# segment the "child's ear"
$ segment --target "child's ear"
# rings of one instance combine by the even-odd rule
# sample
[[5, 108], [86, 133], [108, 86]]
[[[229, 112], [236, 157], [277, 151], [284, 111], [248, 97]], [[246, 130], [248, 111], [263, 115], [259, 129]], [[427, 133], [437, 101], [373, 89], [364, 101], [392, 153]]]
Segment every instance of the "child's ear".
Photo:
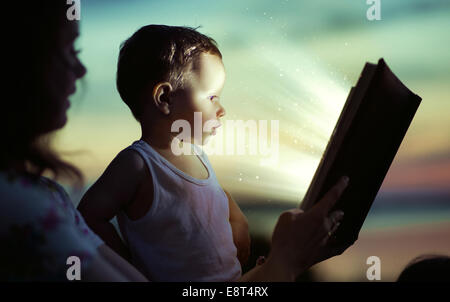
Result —
[[171, 104], [169, 96], [171, 91], [173, 90], [172, 85], [168, 82], [160, 82], [154, 86], [153, 92], [152, 94], [152, 98], [155, 105], [163, 114], [168, 115], [170, 112], [170, 104]]

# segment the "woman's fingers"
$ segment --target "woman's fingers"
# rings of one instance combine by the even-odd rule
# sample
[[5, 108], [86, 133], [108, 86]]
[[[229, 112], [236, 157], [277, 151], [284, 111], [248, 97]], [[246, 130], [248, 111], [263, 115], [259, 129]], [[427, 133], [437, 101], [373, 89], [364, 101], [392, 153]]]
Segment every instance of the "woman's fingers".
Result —
[[343, 220], [344, 212], [340, 210], [338, 210], [333, 212], [327, 217], [324, 220], [322, 231], [320, 236], [321, 240], [321, 244], [323, 247], [337, 230], [340, 225], [342, 218]]
[[312, 210], [318, 211], [324, 214], [325, 215], [327, 215], [339, 199], [346, 188], [349, 182], [349, 178], [347, 176], [343, 176], [336, 185], [333, 186], [318, 203], [314, 206]]
[[311, 266], [312, 264], [317, 263], [317, 259], [323, 259], [322, 255], [328, 255], [330, 247], [323, 246], [322, 241], [326, 244], [332, 234], [336, 231], [343, 216], [343, 211], [334, 211], [329, 213], [348, 185], [348, 177], [343, 177], [313, 208], [305, 212], [297, 208], [286, 211], [281, 214], [278, 220], [272, 235], [272, 248], [271, 255], [277, 259], [288, 271], [299, 272]]
[[333, 234], [335, 232], [337, 228], [340, 224], [340, 222], [343, 218], [344, 216], [344, 212], [341, 210], [335, 210], [337, 211], [333, 211], [329, 216], [330, 221], [331, 219], [332, 225], [332, 229], [330, 230]]

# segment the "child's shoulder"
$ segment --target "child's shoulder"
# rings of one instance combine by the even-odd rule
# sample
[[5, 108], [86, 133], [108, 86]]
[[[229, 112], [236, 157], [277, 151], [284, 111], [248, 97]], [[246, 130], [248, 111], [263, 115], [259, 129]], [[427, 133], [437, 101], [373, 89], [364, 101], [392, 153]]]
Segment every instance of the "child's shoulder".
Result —
[[141, 155], [136, 151], [135, 150], [130, 148], [126, 148], [119, 152], [112, 161], [110, 165], [113, 165], [128, 169], [133, 169], [131, 170], [137, 171], [141, 170], [145, 168], [145, 162]]
[[118, 153], [106, 169], [105, 174], [113, 174], [117, 177], [119, 174], [121, 179], [128, 179], [129, 181], [133, 180], [138, 180], [148, 175], [146, 165], [144, 160], [139, 153], [134, 150], [130, 148], [127, 148]]

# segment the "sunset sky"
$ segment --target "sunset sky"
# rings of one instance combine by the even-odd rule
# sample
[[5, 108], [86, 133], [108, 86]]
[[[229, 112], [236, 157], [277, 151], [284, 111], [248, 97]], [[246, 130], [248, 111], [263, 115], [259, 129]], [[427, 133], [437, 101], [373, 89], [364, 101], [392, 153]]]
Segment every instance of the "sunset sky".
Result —
[[[222, 185], [232, 192], [258, 195], [297, 203], [306, 191], [351, 87], [356, 81], [366, 61], [376, 63], [382, 56], [392, 70], [409, 88], [423, 99], [383, 185], [382, 190], [435, 189], [449, 190], [450, 178], [450, 51], [450, 3], [446, 1], [408, 0], [382, 1], [380, 21], [367, 21], [365, 1], [197, 1], [81, 1], [81, 36], [77, 44], [82, 51], [81, 58], [88, 70], [87, 76], [78, 86], [78, 93], [73, 97], [67, 127], [57, 135], [55, 143], [59, 150], [73, 153], [68, 158], [82, 169], [88, 181], [95, 181], [118, 152], [140, 137], [140, 128], [127, 107], [121, 100], [115, 88], [115, 76], [119, 44], [142, 26], [149, 24], [200, 26], [199, 31], [214, 38], [219, 44], [227, 74], [227, 79], [221, 100], [227, 112], [226, 120], [279, 120], [279, 162], [265, 163], [264, 156], [236, 155], [209, 156]], [[220, 129], [212, 144], [226, 137], [225, 129]]]

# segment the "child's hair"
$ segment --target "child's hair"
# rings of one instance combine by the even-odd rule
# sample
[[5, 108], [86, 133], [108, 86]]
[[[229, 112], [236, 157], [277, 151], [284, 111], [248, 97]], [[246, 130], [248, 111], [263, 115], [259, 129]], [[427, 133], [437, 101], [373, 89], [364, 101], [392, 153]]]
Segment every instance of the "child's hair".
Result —
[[116, 82], [119, 93], [122, 99], [130, 108], [135, 118], [139, 121], [142, 113], [141, 95], [146, 87], [153, 87], [159, 82], [166, 81], [170, 83], [174, 89], [183, 88], [186, 73], [190, 70], [191, 63], [199, 57], [201, 53], [210, 53], [222, 57], [215, 41], [211, 38], [200, 33], [195, 28], [173, 26], [157, 25], [148, 25], [141, 28], [137, 31], [128, 39], [121, 44], [118, 62], [117, 77]]

